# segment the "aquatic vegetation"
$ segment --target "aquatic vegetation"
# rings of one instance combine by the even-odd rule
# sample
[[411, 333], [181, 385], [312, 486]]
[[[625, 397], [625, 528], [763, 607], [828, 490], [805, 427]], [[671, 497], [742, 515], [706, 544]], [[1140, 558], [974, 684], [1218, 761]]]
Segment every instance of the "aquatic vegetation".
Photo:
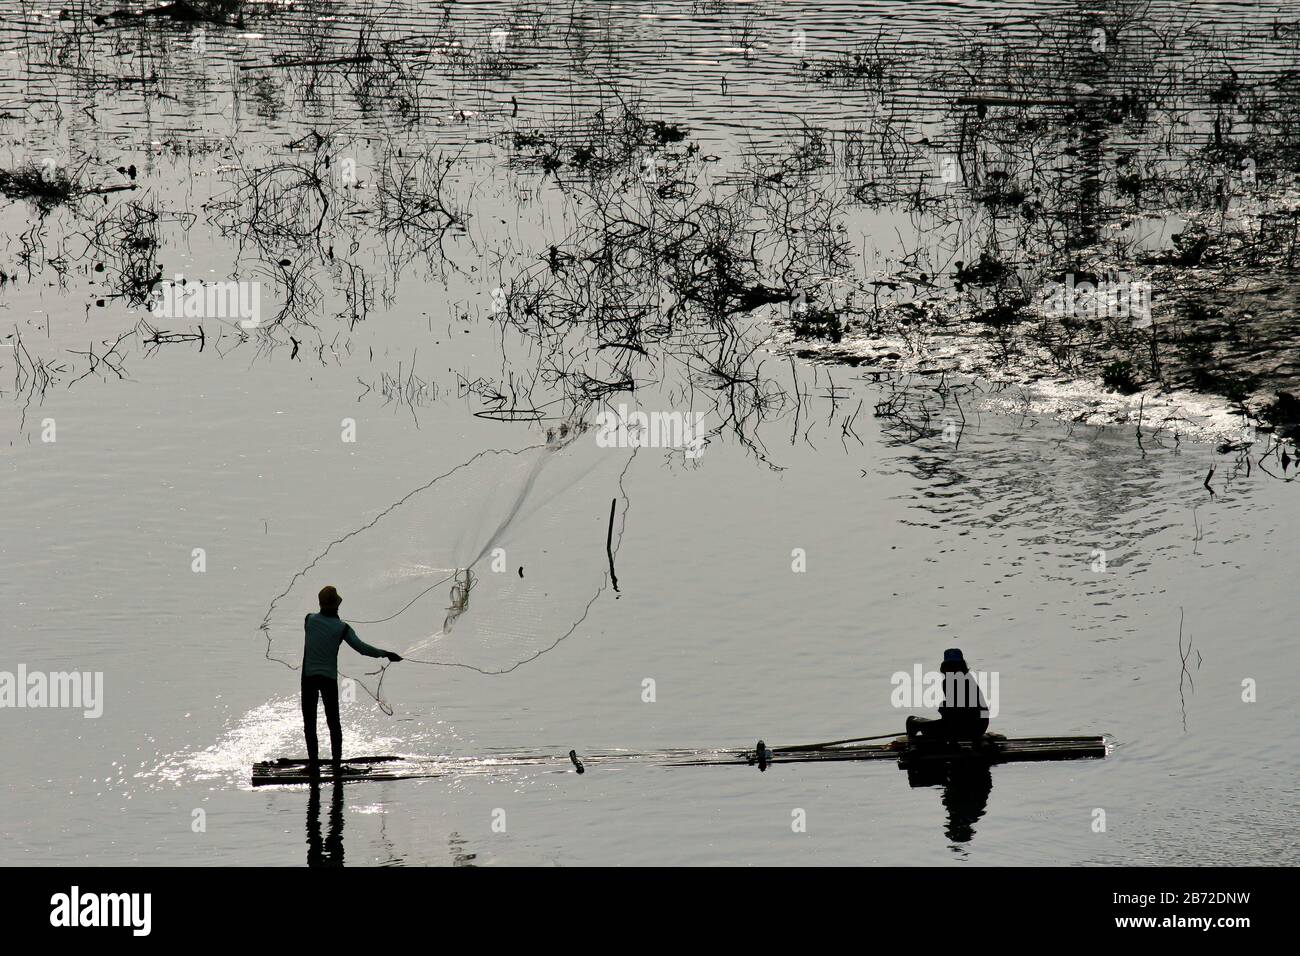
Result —
[[221, 25], [239, 25], [242, 21], [242, 12], [253, 4], [248, 0], [171, 0], [164, 3], [144, 7], [138, 11], [119, 9], [95, 19], [117, 19], [122, 20], [152, 18], [166, 19], [181, 23], [207, 23]]
[[791, 328], [795, 335], [802, 339], [824, 339], [831, 342], [839, 342], [843, 335], [843, 327], [838, 313], [830, 309], [817, 306], [806, 307], [802, 309], [797, 309], [791, 323]]
[[44, 165], [31, 161], [10, 170], [0, 169], [0, 194], [10, 199], [30, 200], [41, 211], [47, 211], [53, 207], [74, 200], [81, 192], [78, 183], [66, 169], [53, 164]]
[[685, 139], [689, 132], [681, 126], [645, 116], [638, 105], [616, 97], [610, 108], [599, 108], [588, 114], [554, 118], [545, 125], [520, 124], [501, 137], [510, 151], [510, 161], [516, 168], [556, 174], [561, 183], [574, 176], [592, 177], [635, 170], [642, 181], [656, 183], [661, 173], [656, 151]]
[[[1272, 284], [1259, 270], [1294, 268], [1296, 216], [1292, 181], [1298, 144], [1290, 73], [1275, 74], [1268, 64], [1295, 61], [1293, 42], [1277, 35], [1194, 30], [1190, 22], [1142, 3], [1115, 2], [1035, 19], [1020, 29], [975, 34], [909, 68], [914, 84], [940, 93], [937, 105], [915, 103], [911, 85], [888, 91], [866, 120], [844, 129], [835, 160], [850, 178], [850, 200], [873, 209], [907, 210], [915, 219], [918, 237], [907, 267], [876, 277], [859, 275], [851, 281], [861, 289], [868, 278], [876, 282], [869, 316], [849, 320], [825, 356], [860, 361], [857, 343], [885, 335], [924, 365], [937, 346], [948, 352], [970, 336], [984, 341], [985, 362], [967, 361], [966, 370], [1008, 373], [1028, 382], [1049, 368], [1066, 377], [1093, 377], [1122, 392], [1193, 387], [1258, 407], [1279, 383], [1256, 359], [1262, 349], [1282, 349], [1294, 337], [1295, 307], [1272, 298], [1267, 308], [1257, 298]], [[1085, 314], [1043, 308], [1043, 290], [1063, 277], [1118, 273], [1154, 291], [1141, 317], [1120, 308]], [[825, 80], [883, 79], [888, 73], [888, 51], [901, 48], [904, 38], [879, 35], [868, 48], [844, 49], [821, 65]], [[1177, 216], [1187, 224], [1153, 249], [1148, 238], [1152, 227]], [[790, 325], [794, 343], [825, 338], [820, 327]], [[1189, 301], [1215, 299], [1219, 321], [1207, 323]], [[1252, 304], [1214, 291], [1245, 286]], [[1209, 346], [1216, 352], [1213, 365], [1200, 362]]]
[[1138, 391], [1140, 387], [1136, 379], [1134, 366], [1131, 362], [1124, 360], [1118, 360], [1108, 364], [1102, 369], [1101, 378], [1103, 386], [1107, 389], [1125, 394], [1132, 394]]
[[[567, 414], [629, 389], [679, 376], [686, 391], [720, 400], [720, 419], [747, 422], [794, 406], [757, 371], [771, 347], [880, 373], [935, 368], [1017, 381], [1097, 382], [1139, 398], [1193, 389], [1255, 412], [1292, 386], [1290, 364], [1266, 359], [1298, 331], [1284, 274], [1295, 267], [1300, 221], [1293, 180], [1298, 163], [1293, 32], [1206, 28], [1194, 14], [1118, 0], [919, 42], [887, 24], [830, 38], [783, 30], [778, 9], [703, 4], [697, 12], [728, 66], [756, 80], [783, 79], [833, 112], [801, 111], [720, 157], [696, 118], [664, 111], [639, 87], [634, 56], [671, 44], [683, 26], [657, 17], [593, 17], [585, 10], [516, 2], [485, 17], [443, 2], [418, 13], [368, 7], [342, 18], [328, 5], [230, 2], [135, 6], [107, 33], [79, 9], [34, 31], [25, 53], [68, 84], [59, 95], [112, 88], [153, 109], [212, 108], [232, 129], [170, 131], [150, 145], [151, 157], [176, 164], [211, 162], [210, 181], [225, 184], [197, 210], [234, 251], [216, 271], [260, 284], [274, 312], [256, 331], [181, 326], [129, 317], [146, 352], [179, 343], [256, 348], [257, 355], [329, 361], [330, 348], [394, 302], [409, 276], [443, 283], [490, 271], [490, 318], [538, 356], [484, 386], [477, 413], [506, 419], [537, 416], [558, 391]], [[95, 187], [80, 173], [99, 159], [79, 157], [41, 180], [29, 164], [2, 175], [0, 193], [68, 218], [53, 227], [44, 214], [11, 240], [18, 268], [66, 282], [76, 269], [95, 268], [94, 308], [148, 307], [196, 210], [150, 197], [118, 204], [81, 201], [138, 185], [133, 176]], [[1150, 307], [1136, 317], [1085, 296], [1066, 310], [1047, 301], [1053, 284], [1119, 274], [1151, 289]], [[558, 216], [522, 243], [485, 237], [505, 194], [520, 204], [557, 205]], [[274, 36], [239, 53], [234, 25], [255, 18]], [[240, 123], [276, 128], [277, 144], [238, 140]], [[485, 313], [457, 301], [448, 311], [467, 324]], [[408, 389], [362, 379], [385, 402]], [[832, 107], [847, 92], [855, 109]]]
[[882, 28], [872, 39], [859, 42], [850, 49], [838, 51], [827, 56], [800, 60], [797, 67], [812, 81], [833, 87], [856, 88], [874, 93], [877, 97], [883, 97], [895, 88], [900, 78], [897, 74], [905, 57], [904, 46], [897, 38], [886, 37]]
[[1275, 400], [1262, 410], [1262, 418], [1276, 429], [1280, 437], [1293, 440], [1300, 439], [1300, 399], [1295, 394], [1287, 392], [1277, 392]]
[[[428, 260], [436, 250], [441, 253], [444, 238], [453, 229], [464, 230], [469, 218], [469, 212], [452, 197], [448, 182], [458, 157], [428, 154], [410, 159], [390, 151], [379, 168], [375, 207], [379, 229], [390, 237], [390, 244], [399, 238], [416, 249]], [[410, 256], [394, 250], [394, 258], [400, 260]]]
[[186, 228], [198, 218], [193, 213], [175, 213], [161, 209], [157, 204], [132, 200], [113, 207], [107, 214], [94, 222], [90, 242], [98, 261], [113, 283], [115, 296], [122, 298], [130, 306], [148, 306], [157, 286], [163, 281], [163, 269], [157, 258], [162, 230], [167, 227]]

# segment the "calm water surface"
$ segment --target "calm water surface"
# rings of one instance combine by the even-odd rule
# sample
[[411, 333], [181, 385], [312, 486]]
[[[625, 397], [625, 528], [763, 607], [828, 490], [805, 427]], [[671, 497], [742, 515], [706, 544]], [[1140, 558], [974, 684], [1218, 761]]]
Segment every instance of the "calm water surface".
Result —
[[[464, 758], [494, 753], [771, 745], [895, 731], [905, 715], [890, 705], [890, 676], [960, 645], [975, 669], [1000, 673], [999, 729], [1011, 735], [1110, 734], [1115, 747], [1108, 760], [993, 767], [986, 801], [915, 787], [890, 763], [724, 768], [594, 767], [584, 776], [537, 767], [346, 787], [311, 801], [303, 788], [250, 789], [252, 762], [302, 750], [295, 673], [268, 659], [260, 624], [269, 603], [326, 544], [485, 448], [522, 448], [544, 439], [544, 424], [490, 420], [465, 382], [529, 364], [530, 352], [486, 319], [504, 248], [536, 249], [574, 213], [535, 182], [491, 173], [503, 159], [491, 137], [512, 106], [537, 117], [598, 96], [541, 45], [537, 64], [506, 78], [427, 80], [429, 119], [409, 134], [414, 149], [463, 147], [484, 174], [464, 180], [476, 212], [446, 272], [411, 265], [398, 278], [379, 240], [359, 251], [379, 285], [369, 318], [352, 329], [322, 304], [300, 354], [228, 341], [132, 352], [122, 377], [106, 369], [28, 403], [8, 385], [16, 359], [0, 353], [0, 463], [6, 507], [0, 513], [1, 669], [103, 671], [106, 708], [98, 721], [69, 710], [2, 710], [0, 864], [304, 865], [607, 864], [1296, 864], [1300, 822], [1293, 690], [1297, 495], [1291, 485], [1202, 445], [973, 411], [957, 445], [934, 436], [904, 443], [871, 413], [884, 387], [854, 369], [799, 366], [769, 356], [763, 374], [807, 398], [760, 428], [766, 462], [724, 432], [697, 462], [647, 448], [627, 468], [618, 593], [606, 590], [563, 644], [505, 676], [397, 664], [384, 679], [391, 717], [364, 694], [343, 708], [347, 751]], [[189, 61], [189, 32], [163, 30], [159, 42], [177, 49], [160, 98], [43, 64], [40, 43], [55, 21], [5, 4], [3, 94], [10, 159], [96, 156], [97, 168], [137, 163], [149, 197], [195, 217], [162, 227], [166, 271], [226, 274], [247, 252], [214, 224], [211, 203], [228, 194], [222, 166], [272, 159], [317, 122], [379, 137], [392, 115], [365, 109], [337, 75], [316, 89], [242, 83], [237, 115], [223, 112], [233, 70], [315, 42], [302, 4], [272, 25], [208, 31], [209, 59]], [[1042, 5], [881, 4], [650, 4], [592, 8], [589, 49], [661, 115], [686, 124], [725, 169], [804, 117], [841, 115], [854, 105], [773, 66], [798, 27], [814, 49], [905, 22], [917, 45], [947, 43], [954, 29], [1014, 28]], [[113, 338], [135, 320], [120, 301], [94, 307], [104, 288], [85, 261], [59, 281], [48, 255], [0, 295], [0, 326], [53, 354]], [[610, 485], [578, 485], [564, 507], [595, 515], [593, 550], [600, 558]], [[1268, 22], [1286, 6], [1217, 3], [1198, 10], [1215, 23]], [[11, 265], [39, 215], [20, 201], [1, 212]], [[413, 363], [427, 388], [412, 402], [384, 400], [382, 380]], [[439, 8], [398, 7], [387, 28], [433, 31]], [[499, 5], [455, 4], [455, 22], [487, 35]], [[643, 408], [680, 407], [672, 383], [637, 394]], [[579, 573], [559, 556], [536, 567], [543, 580]], [[47, 225], [65, 250], [76, 232], [57, 210]], [[343, 418], [356, 419], [358, 441], [338, 441]], [[40, 441], [42, 419], [57, 421], [57, 443]], [[345, 36], [358, 25], [342, 12], [329, 27]], [[206, 549], [207, 572], [191, 572], [192, 549]], [[791, 832], [793, 810], [807, 811], [807, 833]], [[156, 143], [204, 143], [193, 156]], [[806, 553], [806, 573], [791, 572], [793, 549]], [[1243, 703], [1243, 680], [1257, 682], [1257, 702]], [[601, 39], [610, 22], [630, 32]]]

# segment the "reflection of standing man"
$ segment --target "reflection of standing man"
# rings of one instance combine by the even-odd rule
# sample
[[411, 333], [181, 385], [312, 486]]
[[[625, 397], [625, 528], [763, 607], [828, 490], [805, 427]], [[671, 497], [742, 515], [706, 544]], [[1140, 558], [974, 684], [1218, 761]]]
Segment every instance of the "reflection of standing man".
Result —
[[313, 783], [310, 788], [306, 822], [308, 850], [307, 867], [322, 867], [335, 868], [344, 866], [343, 825], [343, 783], [336, 779], [333, 784], [329, 821], [328, 834], [322, 841], [320, 813], [321, 807], [320, 786]]

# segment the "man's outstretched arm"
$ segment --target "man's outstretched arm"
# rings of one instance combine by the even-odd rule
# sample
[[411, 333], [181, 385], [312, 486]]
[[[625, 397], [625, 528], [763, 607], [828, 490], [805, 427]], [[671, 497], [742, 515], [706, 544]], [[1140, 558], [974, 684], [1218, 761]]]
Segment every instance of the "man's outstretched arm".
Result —
[[399, 661], [403, 658], [393, 652], [387, 651], [376, 648], [362, 641], [350, 625], [346, 625], [343, 636], [348, 645], [362, 655], [375, 658], [387, 658], [391, 661]]

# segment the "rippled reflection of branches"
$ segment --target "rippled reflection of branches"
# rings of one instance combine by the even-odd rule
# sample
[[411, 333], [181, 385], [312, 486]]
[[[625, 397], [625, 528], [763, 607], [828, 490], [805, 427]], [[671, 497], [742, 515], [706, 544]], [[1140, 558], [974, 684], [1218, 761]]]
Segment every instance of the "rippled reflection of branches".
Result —
[[783, 308], [800, 297], [821, 295], [848, 271], [847, 244], [843, 241], [837, 200], [820, 192], [807, 180], [778, 178], [732, 186], [712, 184], [692, 151], [662, 155], [652, 181], [591, 180], [579, 191], [581, 200], [573, 231], [563, 242], [553, 245], [509, 282], [505, 320], [542, 346], [543, 380], [560, 388], [577, 411], [646, 382], [666, 380], [673, 373], [693, 397], [706, 396], [716, 406], [721, 429], [732, 431], [759, 459], [768, 460], [757, 427], [788, 406], [779, 387], [762, 375], [755, 329], [764, 328], [772, 307]]
[[376, 185], [377, 229], [384, 236], [395, 271], [417, 254], [432, 268], [451, 263], [444, 246], [448, 233], [463, 233], [469, 215], [467, 205], [453, 196], [450, 178], [459, 156], [427, 153], [409, 159], [394, 149], [380, 165]]

